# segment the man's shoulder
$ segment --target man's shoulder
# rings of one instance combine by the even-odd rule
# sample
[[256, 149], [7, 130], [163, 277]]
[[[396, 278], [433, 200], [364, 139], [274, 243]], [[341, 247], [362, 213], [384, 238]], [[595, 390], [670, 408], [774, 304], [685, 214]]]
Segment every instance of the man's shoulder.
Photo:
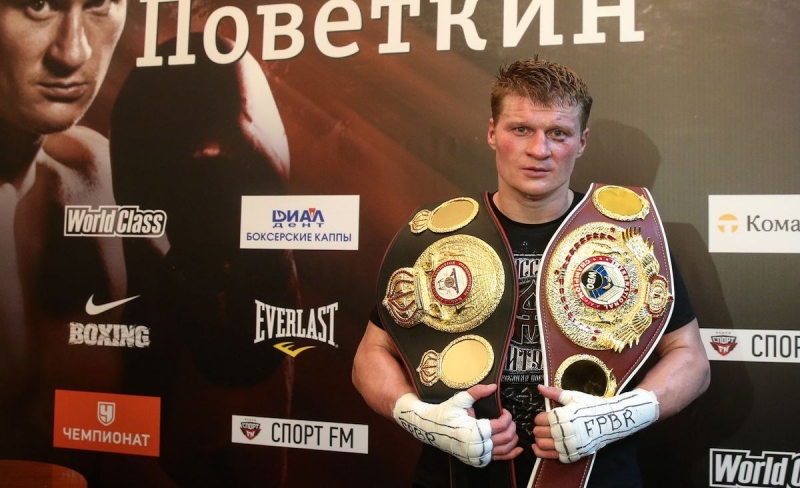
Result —
[[47, 136], [43, 148], [46, 157], [43, 162], [55, 170], [68, 169], [76, 172], [83, 176], [92, 180], [103, 178], [106, 174], [110, 174], [110, 160], [108, 140], [96, 131], [82, 126], [75, 126], [65, 131]]
[[111, 185], [111, 170], [108, 140], [95, 131], [84, 127], [73, 127], [63, 132], [48, 135], [37, 159], [36, 184], [48, 197], [62, 204], [89, 203], [102, 204], [111, 204], [113, 200]]

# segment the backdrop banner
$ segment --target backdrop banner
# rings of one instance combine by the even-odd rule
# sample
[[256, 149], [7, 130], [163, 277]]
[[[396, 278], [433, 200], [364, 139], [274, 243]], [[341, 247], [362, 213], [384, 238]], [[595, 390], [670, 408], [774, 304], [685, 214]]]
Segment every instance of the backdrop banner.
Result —
[[[410, 486], [421, 444], [401, 428], [371, 411], [350, 382], [353, 357], [375, 303], [378, 275], [386, 247], [419, 205], [496, 190], [494, 156], [487, 143], [490, 84], [500, 65], [535, 55], [567, 65], [585, 78], [594, 99], [587, 149], [577, 164], [571, 187], [585, 193], [593, 181], [650, 189], [700, 323], [712, 367], [711, 389], [683, 412], [639, 433], [640, 464], [647, 487], [797, 486], [800, 448], [786, 433], [800, 429], [795, 411], [800, 395], [791, 385], [800, 380], [797, 312], [800, 220], [800, 165], [798, 67], [800, 7], [796, 2], [598, 0], [306, 0], [297, 2], [206, 0], [61, 0], [38, 2], [0, 2], [0, 398], [0, 478], [34, 476], [43, 465], [59, 466], [91, 487], [297, 487]], [[531, 360], [520, 374], [543, 375], [541, 360]], [[539, 341], [534, 317], [530, 335], [511, 342]]]

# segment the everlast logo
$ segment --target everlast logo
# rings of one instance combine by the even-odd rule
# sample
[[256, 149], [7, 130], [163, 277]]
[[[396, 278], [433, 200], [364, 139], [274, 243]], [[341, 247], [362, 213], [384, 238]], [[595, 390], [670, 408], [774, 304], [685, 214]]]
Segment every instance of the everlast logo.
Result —
[[710, 449], [710, 455], [711, 461], [709, 486], [713, 487], [784, 488], [800, 488], [800, 455], [796, 453], [770, 452], [765, 452], [758, 456], [752, 455], [750, 451], [734, 450]]
[[[328, 305], [306, 310], [277, 307], [255, 300], [256, 310], [255, 336], [254, 343], [258, 343], [268, 339], [306, 339], [337, 347], [339, 347], [335, 340], [335, 313], [338, 309], [338, 302]], [[316, 346], [297, 347], [290, 341], [275, 344], [276, 348], [293, 357], [306, 350]]]
[[720, 355], [724, 356], [728, 355], [738, 345], [736, 336], [724, 335], [711, 336], [710, 344]]

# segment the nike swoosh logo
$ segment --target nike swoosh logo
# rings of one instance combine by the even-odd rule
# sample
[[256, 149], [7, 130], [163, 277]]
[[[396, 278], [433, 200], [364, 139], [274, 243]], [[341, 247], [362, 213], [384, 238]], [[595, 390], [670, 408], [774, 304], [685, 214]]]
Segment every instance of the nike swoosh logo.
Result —
[[93, 294], [88, 300], [86, 304], [85, 310], [87, 314], [92, 315], [98, 315], [139, 297], [140, 295], [135, 296], [115, 301], [100, 305], [95, 305], [93, 302]]
[[300, 347], [296, 349], [292, 349], [294, 342], [284, 342], [280, 343], [274, 344], [274, 348], [279, 350], [292, 357], [295, 357], [304, 351], [315, 347], [317, 346], [308, 346]]

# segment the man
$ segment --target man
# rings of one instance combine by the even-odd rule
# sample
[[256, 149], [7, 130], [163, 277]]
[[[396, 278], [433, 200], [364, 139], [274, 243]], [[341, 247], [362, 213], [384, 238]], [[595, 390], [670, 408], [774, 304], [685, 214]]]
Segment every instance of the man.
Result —
[[[516, 360], [540, 357], [542, 345], [536, 325], [535, 277], [518, 277], [520, 295], [510, 349], [499, 386], [503, 413], [494, 419], [473, 419], [472, 402], [493, 395], [497, 385], [477, 385], [437, 406], [418, 401], [391, 337], [381, 325], [377, 313], [373, 313], [354, 359], [353, 382], [373, 410], [406, 426], [407, 430], [423, 432], [429, 427], [414, 419], [432, 419], [476, 434], [457, 443], [431, 442], [475, 466], [485, 466], [490, 456], [476, 456], [475, 443], [483, 434], [492, 438], [482, 449], [491, 449], [491, 461], [514, 460], [517, 486], [527, 486], [536, 458], [572, 461], [598, 451], [589, 486], [641, 486], [631, 438], [622, 439], [603, 447], [594, 439], [590, 451], [577, 453], [569, 441], [560, 437], [558, 418], [571, 418], [568, 404], [586, 401], [577, 394], [543, 386], [542, 362]], [[592, 99], [584, 82], [565, 66], [536, 59], [516, 62], [501, 70], [494, 82], [491, 99], [492, 114], [486, 139], [495, 153], [499, 188], [490, 201], [511, 246], [517, 268], [537, 269], [544, 250], [563, 220], [582, 198], [568, 188], [576, 160], [584, 153], [589, 132], [587, 125]], [[654, 349], [658, 361], [630, 394], [646, 400], [650, 422], [676, 414], [704, 391], [709, 383], [709, 366], [699, 335], [698, 325], [680, 280], [676, 278], [676, 306], [666, 332]], [[446, 456], [425, 444], [414, 486], [449, 486]], [[544, 398], [564, 404], [555, 416], [544, 412]], [[605, 407], [607, 400], [596, 399], [602, 406], [589, 405], [589, 410]], [[471, 452], [463, 451], [462, 445], [471, 446]]]
[[[116, 358], [112, 353], [85, 354], [79, 362], [66, 357], [69, 321], [86, 318], [83, 308], [91, 295], [99, 302], [122, 298], [125, 293], [125, 273], [121, 242], [115, 238], [67, 237], [63, 235], [65, 206], [78, 204], [96, 207], [113, 204], [107, 140], [89, 128], [75, 126], [92, 103], [102, 83], [126, 17], [126, 0], [72, 0], [19, 2], [2, 0], [0, 4], [0, 210], [0, 271], [3, 275], [0, 291], [0, 379], [2, 418], [12, 423], [2, 437], [18, 457], [28, 444], [52, 445], [52, 432], [47, 428], [52, 420], [53, 386], [104, 390], [116, 383]], [[0, 448], [5, 453], [5, 441]]]

